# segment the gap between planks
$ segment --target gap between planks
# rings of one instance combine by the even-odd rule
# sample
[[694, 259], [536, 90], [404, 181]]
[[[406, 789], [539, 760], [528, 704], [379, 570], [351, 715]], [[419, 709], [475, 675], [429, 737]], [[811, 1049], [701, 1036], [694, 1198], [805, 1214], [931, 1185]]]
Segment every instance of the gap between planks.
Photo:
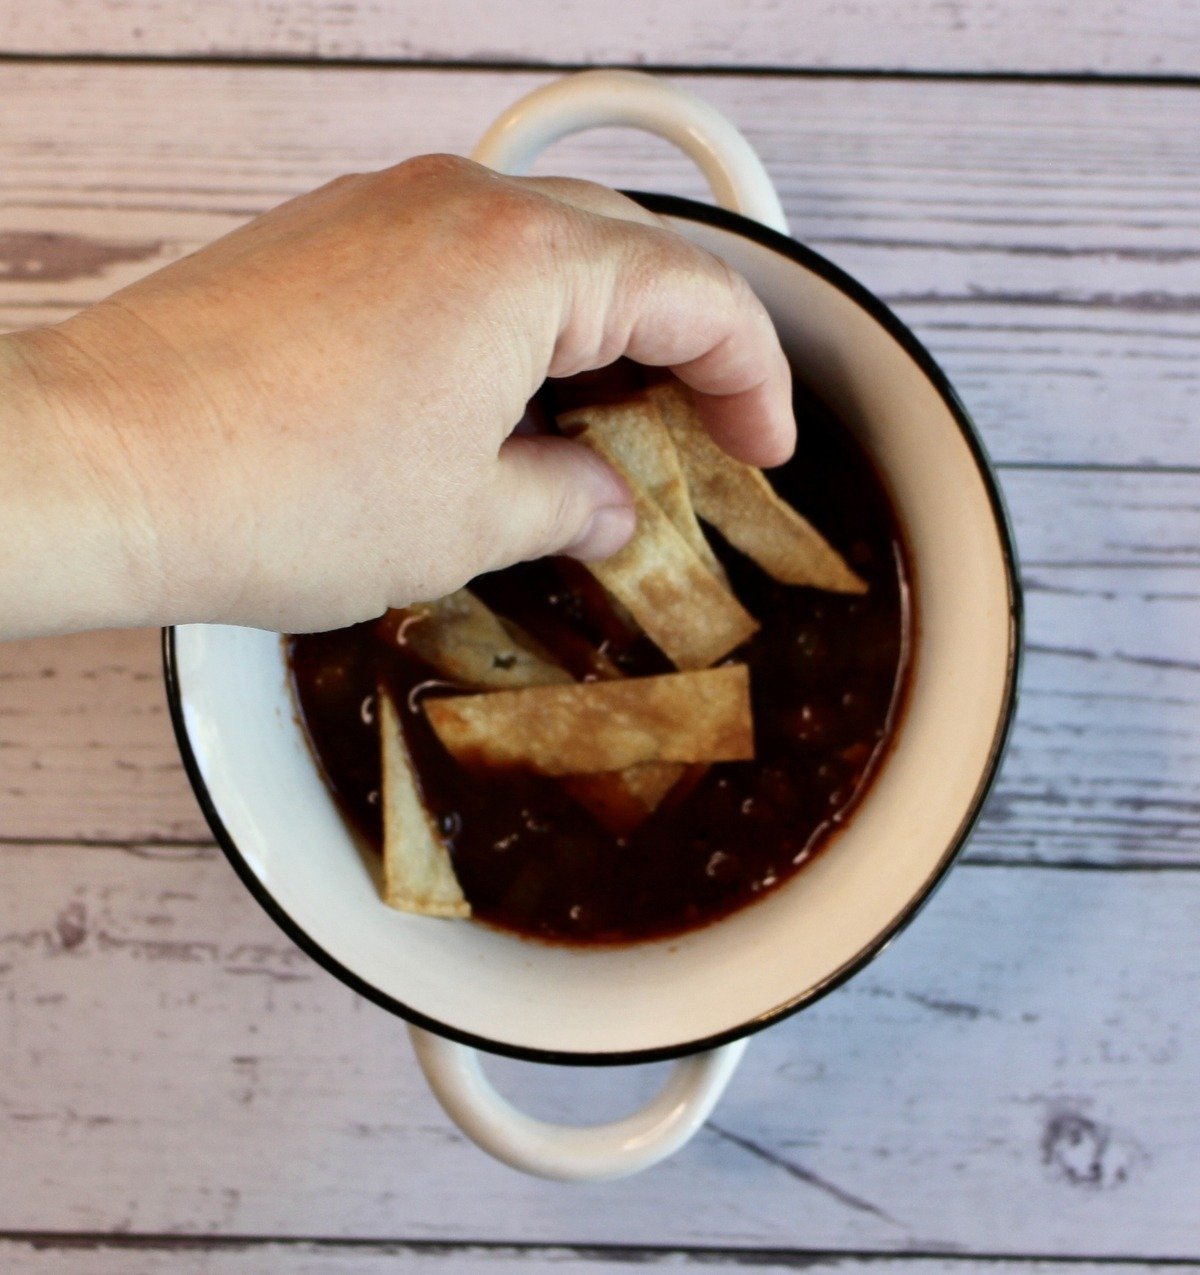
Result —
[[1143, 88], [1200, 88], [1200, 74], [1107, 72], [1082, 72], [1066, 68], [1031, 71], [1003, 70], [942, 69], [934, 67], [892, 68], [861, 66], [831, 67], [760, 64], [668, 63], [612, 60], [601, 62], [542, 60], [480, 60], [329, 56], [204, 53], [179, 54], [80, 52], [35, 52], [0, 50], [0, 64], [68, 64], [290, 68], [305, 70], [408, 70], [474, 73], [551, 73], [568, 74], [599, 68], [637, 71], [657, 75], [683, 75], [712, 78], [819, 79], [938, 81], [1010, 84], [1020, 83]]
[[0, 1230], [0, 1247], [19, 1243], [41, 1251], [83, 1251], [191, 1253], [244, 1253], [265, 1248], [307, 1250], [313, 1254], [368, 1254], [398, 1258], [408, 1256], [452, 1261], [467, 1255], [514, 1261], [524, 1258], [548, 1259], [555, 1264], [572, 1259], [587, 1263], [620, 1263], [631, 1267], [658, 1264], [674, 1258], [681, 1264], [717, 1269], [721, 1266], [809, 1271], [825, 1265], [843, 1267], [849, 1263], [911, 1267], [933, 1263], [947, 1267], [974, 1265], [1055, 1268], [1075, 1267], [1200, 1270], [1200, 1262], [1190, 1257], [1091, 1256], [1086, 1254], [1050, 1255], [1016, 1252], [954, 1252], [913, 1250], [900, 1253], [881, 1249], [827, 1249], [747, 1248], [715, 1246], [583, 1245], [535, 1242], [451, 1241], [403, 1239], [359, 1239], [316, 1236], [256, 1235], [235, 1236], [140, 1233]]

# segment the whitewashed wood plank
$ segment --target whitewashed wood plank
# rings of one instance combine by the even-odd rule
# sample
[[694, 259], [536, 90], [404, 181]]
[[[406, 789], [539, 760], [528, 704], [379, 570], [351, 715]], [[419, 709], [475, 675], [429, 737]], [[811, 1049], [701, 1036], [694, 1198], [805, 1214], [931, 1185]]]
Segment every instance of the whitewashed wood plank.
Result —
[[207, 0], [200, 6], [145, 0], [8, 0], [0, 9], [0, 48], [10, 51], [61, 54], [201, 55], [493, 62], [609, 63], [978, 71], [1046, 71], [1195, 74], [1200, 68], [1200, 9], [1194, 0], [1157, 0], [1153, 6], [1126, 0], [1063, 4], [1048, 0], [964, 0], [949, 6], [933, 0], [914, 0], [900, 13], [886, 0], [744, 0], [735, 6], [715, 0], [672, 6], [625, 3], [598, 7], [589, 0], [528, 0], [499, 9], [480, 0], [444, 0], [435, 6], [415, 0], [292, 0]]
[[1142, 580], [1153, 581], [1159, 569], [1200, 567], [1200, 474], [1111, 470], [1034, 469], [1003, 468], [1000, 477], [1016, 533], [1022, 566], [1031, 574], [1042, 568], [1099, 568], [1110, 571], [1138, 571]]
[[[647, 1271], [672, 1275], [685, 1272], [725, 1275], [752, 1270], [758, 1275], [776, 1275], [801, 1270], [818, 1275], [982, 1275], [997, 1268], [995, 1261], [944, 1258], [795, 1254], [764, 1255], [706, 1250], [694, 1253], [641, 1249], [626, 1254], [550, 1246], [538, 1247], [378, 1244], [184, 1241], [155, 1243], [115, 1237], [103, 1240], [0, 1241], [0, 1260], [8, 1275], [102, 1275], [314, 1275], [393, 1275], [396, 1270], [471, 1275], [509, 1275], [545, 1269], [560, 1275], [646, 1275]], [[1135, 1262], [1082, 1262], [1071, 1262], [1069, 1271], [1084, 1275], [1153, 1275], [1161, 1267]], [[1005, 1259], [1002, 1269], [1012, 1275], [1065, 1275], [1063, 1262]], [[1183, 1275], [1194, 1275], [1200, 1264], [1180, 1263], [1171, 1267]]]
[[0, 645], [0, 838], [208, 840], [208, 830], [188, 789], [172, 734], [164, 698], [157, 632], [83, 634], [58, 640]]
[[[971, 856], [1026, 861], [1163, 864], [1200, 862], [1200, 475], [1016, 470], [1004, 475], [1026, 566], [1029, 650], [1016, 732], [994, 797], [968, 851]], [[160, 681], [156, 633], [86, 635], [0, 647], [0, 837], [148, 842], [209, 839], [181, 769], [166, 714]]]
[[[887, 297], [941, 357], [999, 458], [1012, 461], [1193, 464], [1200, 402], [1200, 92], [1093, 85], [776, 79], [720, 76], [682, 79], [728, 111], [760, 150], [777, 180], [796, 233]], [[230, 229], [243, 218], [346, 169], [378, 167], [423, 149], [467, 150], [499, 108], [546, 77], [517, 74], [239, 67], [49, 65], [0, 65], [0, 328], [53, 320]], [[542, 165], [629, 186], [703, 195], [700, 179], [665, 143], [610, 130], [556, 146]]]
[[[959, 867], [904, 938], [842, 991], [761, 1036], [710, 1124], [681, 1156], [631, 1182], [568, 1189], [527, 1179], [484, 1159], [450, 1127], [423, 1087], [397, 1021], [355, 997], [289, 946], [213, 851], [152, 857], [96, 848], [41, 846], [0, 851], [0, 1126], [12, 1173], [0, 1198], [0, 1230], [33, 1229], [628, 1244], [1197, 1257], [1200, 1252], [1200, 1130], [1194, 1091], [1200, 1067], [1199, 873]], [[544, 1117], [608, 1117], [648, 1093], [662, 1069], [578, 1071], [505, 1062], [492, 1067], [503, 1089]]]
[[1103, 568], [1034, 568], [1025, 575], [1028, 644], [1017, 724], [1002, 774], [970, 849], [974, 855], [1026, 861], [1116, 863], [1197, 862], [1200, 857], [1200, 774], [1200, 578], [1195, 571], [1170, 568], [1146, 575]]

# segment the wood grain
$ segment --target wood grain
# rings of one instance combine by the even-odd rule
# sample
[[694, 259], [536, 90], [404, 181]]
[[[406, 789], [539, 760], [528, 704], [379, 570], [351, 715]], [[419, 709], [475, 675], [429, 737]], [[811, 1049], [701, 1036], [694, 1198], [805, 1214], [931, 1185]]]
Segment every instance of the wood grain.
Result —
[[678, 5], [624, 3], [599, 7], [590, 0], [527, 0], [506, 7], [503, 22], [483, 0], [443, 0], [434, 6], [413, 0], [313, 0], [308, 3], [268, 3], [263, 0], [207, 0], [201, 5], [167, 3], [162, 0], [7, 0], [0, 8], [0, 49], [41, 54], [322, 58], [493, 62], [608, 63], [968, 71], [1184, 74], [1200, 72], [1200, 9], [1194, 0], [1112, 0], [1064, 5], [1053, 0], [959, 1], [913, 0], [900, 12], [887, 0], [745, 0], [735, 5], [714, 0]]
[[[567, 1190], [518, 1175], [485, 1159], [453, 1130], [424, 1088], [397, 1021], [355, 997], [288, 944], [215, 851], [134, 853], [124, 850], [48, 845], [3, 849], [0, 897], [0, 1126], [13, 1173], [0, 1200], [0, 1230], [75, 1228], [87, 1231], [594, 1243], [1186, 1257], [1200, 1246], [1194, 1167], [1200, 1148], [1194, 1089], [1200, 1063], [1200, 953], [1197, 944], [1200, 874], [959, 867], [908, 934], [840, 992], [761, 1036], [711, 1122], [683, 1154], [633, 1181]], [[545, 1118], [611, 1117], [650, 1091], [662, 1069], [580, 1071], [506, 1063], [492, 1067], [503, 1090]]]
[[[1195, 429], [1200, 403], [1200, 91], [1104, 86], [731, 78], [685, 79], [741, 123], [775, 176], [796, 233], [889, 299], [943, 361], [1000, 460], [1024, 462], [1185, 465], [1197, 462]], [[203, 66], [9, 65], [0, 70], [0, 328], [52, 320], [205, 243], [250, 215], [345, 170], [378, 167], [425, 149], [467, 150], [499, 109], [546, 77], [510, 74]], [[608, 130], [558, 145], [541, 165], [625, 185], [703, 196], [702, 183], [687, 161], [659, 141]]]
[[[1026, 568], [1029, 651], [1016, 730], [999, 785], [971, 845], [969, 855], [1013, 861], [1169, 864], [1200, 864], [1200, 786], [1195, 759], [1200, 753], [1200, 670], [1194, 635], [1200, 631], [1200, 475], [1012, 470], [1003, 475]], [[161, 689], [157, 633], [88, 635], [12, 645], [0, 651], [0, 838], [147, 842], [208, 841], [208, 832], [178, 763]]]

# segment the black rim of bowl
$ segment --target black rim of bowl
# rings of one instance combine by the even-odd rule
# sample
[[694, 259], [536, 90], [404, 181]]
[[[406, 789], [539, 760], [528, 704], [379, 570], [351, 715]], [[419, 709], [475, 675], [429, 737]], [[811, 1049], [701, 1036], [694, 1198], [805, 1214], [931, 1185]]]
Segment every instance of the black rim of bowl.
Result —
[[840, 986], [881, 953], [914, 919], [933, 894], [971, 835], [1000, 766], [1015, 714], [1022, 644], [1023, 612], [1014, 539], [1003, 497], [991, 462], [967, 410], [938, 364], [906, 325], [878, 298], [826, 258], [792, 239], [739, 214], [688, 199], [648, 192], [626, 191], [636, 201], [656, 213], [709, 225], [742, 236], [794, 261], [835, 287], [874, 319], [914, 361], [945, 403], [970, 449], [990, 501], [1006, 569], [1009, 600], [1009, 641], [1004, 699], [989, 757], [963, 820], [935, 868], [904, 909], [873, 941], [822, 981], [769, 1010], [720, 1033], [667, 1046], [618, 1052], [574, 1052], [525, 1047], [474, 1035], [427, 1016], [396, 1000], [341, 964], [284, 911], [251, 868], [225, 826], [203, 776], [189, 738], [183, 714], [174, 629], [163, 630], [164, 674], [171, 718], [186, 773], [217, 842], [252, 895], [277, 924], [307, 955], [359, 994], [410, 1023], [457, 1042], [491, 1053], [539, 1063], [574, 1065], [622, 1065], [678, 1059], [747, 1037], [803, 1009]]

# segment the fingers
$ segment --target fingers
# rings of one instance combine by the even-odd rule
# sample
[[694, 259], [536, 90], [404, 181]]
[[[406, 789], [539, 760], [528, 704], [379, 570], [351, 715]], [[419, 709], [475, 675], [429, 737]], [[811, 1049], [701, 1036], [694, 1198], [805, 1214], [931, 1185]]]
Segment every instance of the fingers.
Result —
[[525, 184], [572, 208], [583, 223], [583, 249], [569, 258], [563, 295], [565, 308], [550, 373], [559, 376], [606, 365], [623, 355], [648, 366], [668, 367], [695, 391], [695, 402], [716, 442], [737, 458], [763, 467], [780, 463], [791, 455], [795, 442], [790, 370], [768, 313], [743, 277], [720, 260], [666, 227], [664, 221], [618, 193], [593, 184], [558, 178], [523, 179]]
[[493, 538], [485, 550], [493, 568], [550, 554], [565, 553], [582, 560], [602, 559], [618, 551], [634, 533], [635, 517], [631, 494], [622, 479], [599, 458], [579, 444], [553, 435], [513, 436], [503, 444], [489, 491], [488, 525]]
[[[739, 340], [725, 339], [689, 363], [672, 365], [676, 375], [693, 389], [693, 400], [711, 436], [733, 457], [764, 468], [780, 464], [789, 459], [795, 449], [796, 427], [792, 401], [791, 372], [768, 314], [758, 302], [745, 320], [752, 331], [754, 326], [770, 329], [762, 335], [760, 349], [753, 349], [754, 336], [743, 333]], [[761, 355], [763, 346], [767, 349], [766, 367], [746, 359], [748, 353]], [[732, 390], [728, 387], [741, 385], [747, 388]]]
[[695, 402], [716, 442], [737, 459], [762, 467], [784, 462], [795, 448], [795, 423], [791, 400], [791, 373], [770, 317], [743, 277], [718, 259], [674, 233], [630, 228], [620, 239], [620, 259], [606, 322], [614, 331], [627, 333], [622, 353], [643, 365], [667, 367], [695, 391]]
[[491, 208], [491, 218], [473, 220], [476, 241], [487, 243], [487, 263], [502, 263], [519, 282], [523, 319], [537, 335], [534, 375], [566, 376], [607, 366], [623, 355], [647, 366], [668, 367], [693, 389], [697, 408], [715, 440], [734, 457], [759, 466], [779, 465], [791, 455], [795, 442], [790, 371], [769, 315], [743, 277], [718, 258], [671, 229], [665, 220], [617, 192], [590, 182], [557, 177], [512, 178], [460, 160], [448, 165], [443, 157], [429, 171], [438, 181], [451, 181], [472, 193], [472, 207]]

